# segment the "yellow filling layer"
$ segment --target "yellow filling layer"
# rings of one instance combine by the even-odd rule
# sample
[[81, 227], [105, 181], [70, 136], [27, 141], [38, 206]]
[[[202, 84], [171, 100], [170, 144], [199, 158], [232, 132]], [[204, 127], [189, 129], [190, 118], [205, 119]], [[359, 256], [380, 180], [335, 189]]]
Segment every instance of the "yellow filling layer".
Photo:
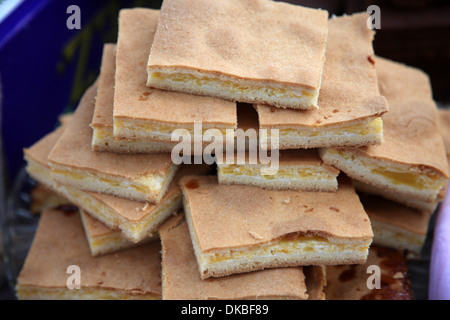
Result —
[[[182, 128], [186, 130], [192, 135], [194, 134], [194, 130], [193, 125], [189, 124], [180, 124], [175, 126], [165, 125], [156, 125], [153, 123], [142, 123], [125, 121], [121, 119], [115, 119], [114, 124], [116, 130], [128, 130], [140, 132], [144, 132], [149, 134], [160, 135], [165, 135], [171, 137], [172, 133], [174, 130]], [[225, 137], [227, 128], [215, 128], [214, 129], [220, 131]], [[210, 128], [202, 126], [202, 135]], [[229, 129], [235, 129], [230, 127]]]
[[282, 254], [310, 253], [318, 251], [326, 253], [337, 253], [350, 250], [363, 253], [368, 251], [371, 241], [361, 245], [337, 243], [333, 243], [324, 237], [314, 236], [302, 236], [292, 240], [283, 240], [268, 244], [263, 244], [251, 249], [247, 250], [242, 249], [230, 250], [226, 252], [214, 253], [202, 256], [207, 260], [207, 263], [216, 263], [236, 259], [250, 259], [255, 257]]
[[360, 123], [351, 125], [343, 126], [333, 130], [329, 130], [321, 127], [306, 131], [291, 129], [279, 129], [279, 133], [280, 137], [288, 136], [294, 134], [297, 136], [306, 137], [316, 137], [332, 135], [339, 135], [351, 133], [360, 136], [365, 136], [371, 134], [381, 134], [383, 131], [383, 123], [382, 118], [378, 117], [371, 121], [370, 122], [364, 121]]
[[224, 175], [240, 175], [257, 176], [260, 178], [268, 180], [281, 179], [321, 180], [327, 180], [336, 178], [336, 174], [331, 174], [323, 169], [319, 166], [312, 168], [290, 169], [279, 169], [275, 175], [264, 175], [260, 174], [260, 169], [256, 167], [252, 168], [247, 166], [241, 165], [229, 165], [225, 167], [219, 166], [218, 167], [219, 174]]
[[157, 72], [153, 72], [150, 76], [151, 79], [169, 81], [177, 83], [188, 83], [199, 87], [206, 86], [215, 86], [226, 87], [226, 90], [234, 93], [247, 94], [257, 91], [264, 91], [267, 95], [274, 96], [286, 96], [293, 99], [298, 99], [306, 97], [312, 97], [316, 95], [313, 92], [305, 90], [300, 91], [282, 87], [276, 87], [268, 85], [260, 86], [262, 85], [245, 85], [236, 82], [223, 80], [215, 77], [211, 77], [203, 76], [200, 78], [190, 74], [164, 74]]

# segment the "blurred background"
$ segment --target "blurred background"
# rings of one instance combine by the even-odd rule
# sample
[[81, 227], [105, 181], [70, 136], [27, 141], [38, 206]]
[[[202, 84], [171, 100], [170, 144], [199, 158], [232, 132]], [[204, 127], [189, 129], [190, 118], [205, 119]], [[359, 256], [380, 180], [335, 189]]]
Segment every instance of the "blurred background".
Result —
[[[159, 8], [162, 1], [104, 0], [91, 1], [85, 0], [0, 0], [0, 156], [1, 184], [0, 201], [3, 218], [7, 200], [11, 193], [12, 187], [24, 165], [23, 148], [31, 145], [57, 125], [59, 115], [75, 108], [82, 94], [95, 80], [99, 72], [103, 43], [116, 41], [118, 10], [127, 7], [140, 7]], [[377, 30], [374, 44], [375, 54], [420, 68], [430, 75], [435, 99], [442, 108], [450, 105], [450, 1], [446, 0], [310, 0], [285, 0], [291, 3], [328, 10], [331, 16], [364, 11], [371, 5], [377, 5], [381, 10], [381, 29]], [[4, 249], [2, 244], [0, 248], [0, 299], [15, 299], [4, 278], [5, 269], [2, 257]], [[81, 29], [68, 29], [66, 22], [73, 12], [66, 13], [70, 5], [78, 5], [81, 15]]]

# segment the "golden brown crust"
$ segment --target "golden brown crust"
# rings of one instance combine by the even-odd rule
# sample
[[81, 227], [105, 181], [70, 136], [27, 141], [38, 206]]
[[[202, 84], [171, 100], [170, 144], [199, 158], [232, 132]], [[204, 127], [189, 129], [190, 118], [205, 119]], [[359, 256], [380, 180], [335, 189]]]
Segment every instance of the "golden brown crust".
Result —
[[277, 127], [281, 128], [300, 127], [316, 127], [336, 125], [380, 115], [388, 111], [388, 106], [385, 98], [381, 96], [377, 84], [377, 77], [374, 65], [369, 61], [374, 55], [372, 44], [374, 32], [366, 27], [367, 13], [357, 14], [330, 19], [328, 23], [328, 37], [326, 55], [318, 104], [319, 108], [315, 110], [284, 110], [267, 106], [257, 105], [260, 127], [265, 128]]
[[359, 148], [337, 148], [335, 149], [345, 151], [379, 160], [387, 163], [391, 162], [428, 168], [443, 176], [448, 178], [448, 163], [440, 129], [440, 121], [437, 107], [431, 96], [431, 85], [428, 77], [423, 71], [376, 56], [375, 60], [377, 68], [378, 79], [381, 92], [388, 100], [390, 107], [389, 112], [383, 115], [383, 127], [384, 142], [380, 145], [370, 146]]
[[64, 131], [64, 126], [59, 126], [58, 128], [51, 132], [46, 135], [40, 139], [31, 146], [27, 148], [24, 148], [24, 152], [25, 158], [31, 159], [44, 166], [48, 168], [48, 162], [47, 158], [52, 149], [61, 136]]
[[114, 88], [115, 66], [115, 56], [116, 44], [105, 44], [103, 49], [101, 66], [95, 102], [95, 107], [91, 125], [91, 127], [106, 127], [113, 128], [113, 116], [112, 112], [114, 103]]
[[172, 163], [170, 153], [164, 154], [138, 154], [134, 155], [105, 152], [96, 152], [91, 150], [92, 129], [88, 126], [91, 122], [93, 114], [96, 91], [96, 86], [92, 86], [87, 90], [75, 112], [72, 120], [67, 126], [62, 135], [48, 156], [48, 160], [51, 164], [98, 173], [126, 178], [136, 178], [146, 174], [154, 173], [157, 174], [166, 174]]
[[162, 246], [163, 290], [163, 300], [179, 300], [184, 299], [188, 300], [223, 299], [284, 299], [307, 299], [304, 276], [301, 267], [270, 269], [218, 278], [202, 280], [198, 271], [197, 263], [188, 228], [183, 215], [181, 214], [172, 218], [159, 228]]
[[186, 70], [190, 69], [208, 73], [229, 75], [239, 79], [250, 79], [260, 81], [295, 85], [319, 90], [323, 61], [323, 54], [326, 43], [328, 13], [323, 10], [312, 9], [273, 1], [259, 0], [202, 1], [169, 0], [162, 3], [160, 20], [148, 62], [148, 67], [181, 67]]
[[215, 176], [198, 177], [194, 176], [186, 176], [179, 181], [184, 195], [190, 208], [190, 216], [200, 251], [206, 251], [216, 249], [252, 246], [278, 239], [290, 234], [324, 236], [329, 238], [346, 239], [371, 239], [373, 236], [369, 220], [349, 179], [340, 176], [338, 192], [315, 192], [281, 191], [264, 190], [256, 187], [232, 185], [219, 185]]
[[[145, 66], [147, 62], [150, 49], [157, 26], [159, 14], [159, 10], [135, 8], [137, 9], [124, 9], [120, 11], [119, 24], [119, 33], [117, 45], [116, 60], [115, 92], [114, 97], [114, 117], [123, 119], [136, 120], [158, 123], [181, 124], [192, 124], [196, 121], [201, 121], [205, 124], [211, 124], [226, 126], [232, 128], [236, 128], [236, 103], [216, 98], [199, 96], [150, 88], [146, 87], [147, 74]], [[184, 16], [181, 21], [185, 21]]]
[[51, 288], [59, 289], [65, 293], [69, 290], [66, 285], [69, 276], [66, 272], [69, 265], [79, 265], [81, 272], [81, 288], [116, 290], [127, 292], [130, 296], [151, 293], [155, 295], [161, 295], [160, 275], [160, 242], [154, 242], [131, 249], [113, 254], [100, 257], [91, 257], [90, 250], [83, 228], [79, 212], [63, 212], [55, 210], [48, 210], [42, 214], [34, 240], [18, 279], [18, 287], [24, 288], [31, 287], [46, 289]]

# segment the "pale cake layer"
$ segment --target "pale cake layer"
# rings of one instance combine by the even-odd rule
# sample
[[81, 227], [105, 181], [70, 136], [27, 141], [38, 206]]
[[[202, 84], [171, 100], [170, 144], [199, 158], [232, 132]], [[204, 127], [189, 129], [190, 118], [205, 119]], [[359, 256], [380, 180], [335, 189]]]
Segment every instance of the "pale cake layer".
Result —
[[157, 30], [148, 61], [148, 86], [207, 96], [215, 96], [235, 101], [266, 104], [299, 109], [316, 108], [321, 82], [325, 49], [327, 38], [327, 23], [328, 13], [323, 10], [312, 9], [288, 4], [264, 0], [248, 1], [232, 0], [227, 2], [206, 0], [192, 2], [184, 0], [170, 0], [163, 3]]
[[252, 161], [247, 156], [243, 164], [236, 161], [232, 164], [226, 164], [226, 159], [217, 160], [218, 174], [218, 180], [219, 184], [251, 185], [268, 189], [281, 190], [323, 191], [333, 192], [337, 190], [337, 177], [340, 172], [333, 167], [324, 164], [316, 150], [296, 149], [298, 150], [281, 150], [279, 156], [278, 171], [274, 174], [264, 174], [263, 168], [268, 168], [270, 165], [263, 165], [258, 161]]
[[380, 144], [383, 140], [382, 121], [378, 118], [389, 109], [385, 98], [380, 93], [377, 82], [377, 76], [373, 60], [374, 53], [372, 45], [374, 32], [366, 27], [366, 23], [369, 16], [364, 13], [331, 18], [328, 23], [328, 40], [321, 87], [317, 110], [282, 110], [262, 105], [256, 105], [259, 116], [259, 124], [262, 129], [280, 129], [280, 148], [286, 149], [299, 148], [313, 148], [329, 146], [359, 146], [373, 144]]
[[[160, 254], [161, 247], [158, 241], [112, 254], [98, 257], [91, 256], [89, 247], [78, 212], [71, 213], [51, 210], [42, 214], [33, 242], [17, 280], [16, 291], [18, 299], [159, 299], [162, 295], [160, 281], [161, 277], [160, 270], [161, 263]], [[75, 289], [71, 290], [67, 288], [67, 281], [70, 274], [66, 273], [67, 268], [72, 265], [79, 266], [81, 273], [81, 289]]]
[[380, 145], [361, 148], [336, 148], [323, 150], [323, 158], [325, 162], [338, 168], [354, 179], [368, 184], [428, 202], [435, 201], [440, 191], [448, 183], [448, 164], [440, 128], [441, 127], [438, 110], [432, 98], [430, 81], [427, 75], [419, 70], [402, 64], [377, 57], [376, 62], [380, 91], [388, 100], [390, 107], [390, 111], [382, 116], [384, 125], [384, 142]]
[[166, 222], [159, 229], [162, 246], [162, 282], [163, 300], [223, 300], [264, 299], [293, 299], [304, 300], [308, 297], [306, 293], [305, 278], [301, 267], [291, 268], [279, 268], [253, 272], [225, 277], [202, 280], [198, 272], [197, 264], [188, 228], [183, 215], [177, 215]]
[[354, 180], [353, 183], [357, 191], [363, 192], [368, 194], [377, 195], [389, 200], [393, 201], [411, 208], [421, 211], [429, 213], [433, 213], [437, 208], [445, 196], [444, 189], [439, 193], [435, 201], [431, 202], [424, 201], [387, 190]]
[[[92, 256], [97, 256], [112, 253], [131, 248], [137, 245], [137, 243], [124, 238], [120, 229], [112, 229], [107, 226], [84, 211], [80, 210], [83, 225]], [[138, 244], [140, 244], [159, 239], [157, 232], [148, 237], [143, 241]]]
[[340, 179], [338, 192], [273, 191], [250, 186], [218, 185], [217, 177], [209, 176], [204, 177], [186, 176], [180, 182], [184, 196], [184, 208], [202, 279], [269, 268], [286, 266], [364, 263], [373, 236], [369, 220], [350, 181], [345, 178]]
[[426, 237], [430, 220], [432, 214], [410, 208], [377, 196], [367, 195], [359, 195], [365, 210], [370, 218], [374, 235], [373, 243], [380, 246], [388, 247], [399, 250], [407, 250], [410, 256], [419, 257]]
[[91, 149], [92, 130], [89, 126], [93, 116], [96, 87], [92, 86], [85, 94], [75, 112], [72, 120], [66, 127], [62, 135], [48, 156], [48, 161], [52, 167], [53, 178], [59, 183], [89, 191], [110, 194], [141, 201], [159, 202], [165, 193], [170, 182], [178, 167], [172, 163], [170, 154], [120, 154], [108, 152], [96, 152]]
[[193, 95], [163, 90], [146, 88], [147, 73], [145, 66], [157, 27], [159, 14], [159, 10], [137, 8], [120, 10], [119, 23], [119, 32], [117, 44], [114, 99], [114, 137], [130, 139], [146, 139], [170, 142], [172, 131], [181, 128], [193, 131], [194, 122], [201, 122], [204, 128], [216, 128], [222, 130], [236, 128], [236, 103], [217, 98]]
[[[411, 284], [407, 261], [405, 256], [402, 251], [377, 246], [373, 245], [370, 249], [366, 264], [362, 265], [338, 266], [327, 266], [326, 270], [327, 278], [327, 285], [324, 290], [325, 292], [326, 300], [414, 300], [414, 296]], [[373, 279], [368, 279], [375, 274], [373, 270], [367, 269], [371, 266], [378, 266], [380, 273], [380, 287], [372, 289], [368, 287], [368, 283], [374, 285]]]

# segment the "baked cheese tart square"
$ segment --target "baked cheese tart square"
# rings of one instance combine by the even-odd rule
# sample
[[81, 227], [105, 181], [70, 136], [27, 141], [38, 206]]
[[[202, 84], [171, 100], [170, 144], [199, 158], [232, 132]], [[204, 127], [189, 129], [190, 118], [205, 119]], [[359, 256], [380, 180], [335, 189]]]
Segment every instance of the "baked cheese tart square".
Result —
[[[72, 300], [79, 299], [86, 300], [109, 299], [161, 299], [161, 261], [160, 254], [161, 246], [159, 240], [147, 244], [112, 254], [94, 257], [91, 254], [79, 213], [75, 211], [70, 212], [53, 210], [43, 212], [31, 247], [18, 277], [15, 289], [19, 300]], [[70, 277], [77, 275], [68, 267], [72, 266], [79, 267], [80, 277], [80, 282], [70, 282]], [[80, 289], [68, 289], [72, 285], [80, 284]]]
[[356, 264], [366, 262], [368, 251], [373, 235], [369, 219], [349, 179], [344, 176], [340, 177], [338, 191], [331, 192], [273, 191], [250, 186], [230, 185], [219, 185], [216, 176], [185, 176], [180, 182], [184, 197], [184, 209], [191, 236], [201, 278], [217, 277], [269, 268], [305, 265]]
[[62, 135], [53, 148], [48, 156], [48, 161], [52, 168], [52, 177], [58, 183], [83, 190], [108, 194], [140, 201], [146, 201], [157, 203], [162, 199], [178, 167], [172, 162], [170, 153], [154, 154], [121, 154], [109, 152], [94, 152], [91, 147], [92, 133], [90, 126], [93, 115], [96, 92], [96, 86], [92, 86], [87, 90], [75, 112], [72, 120], [67, 125]]
[[275, 164], [262, 164], [259, 158], [253, 160], [247, 152], [245, 158], [240, 162], [235, 156], [234, 163], [227, 164], [227, 158], [217, 158], [217, 168], [219, 184], [228, 184], [249, 185], [268, 189], [279, 190], [325, 191], [330, 192], [336, 191], [338, 187], [337, 177], [340, 171], [331, 166], [324, 164], [319, 155], [317, 149], [298, 149], [296, 150], [280, 150], [278, 160], [277, 168], [273, 168], [274, 172], [264, 172]]
[[225, 1], [201, 0], [193, 2], [186, 0], [165, 0], [162, 5], [158, 26], [148, 60], [148, 78], [147, 85], [150, 87], [201, 95], [218, 97], [234, 101], [267, 104], [282, 108], [316, 109], [319, 95], [327, 37], [327, 11], [267, 0], [235, 0]]
[[[116, 252], [134, 247], [137, 243], [130, 240], [124, 237], [120, 229], [117, 228], [113, 229], [108, 227], [97, 219], [88, 214], [84, 210], [80, 210], [80, 213], [83, 226], [88, 242], [90, 250], [92, 256], [98, 256]], [[154, 233], [154, 234], [138, 244], [141, 244], [145, 243], [148, 241], [159, 240], [158, 234]]]
[[[327, 281], [327, 285], [324, 290], [325, 292], [326, 300], [414, 300], [414, 293], [411, 287], [411, 282], [407, 259], [402, 251], [373, 245], [370, 249], [366, 264], [360, 265], [350, 265], [344, 266], [340, 265], [332, 266], [327, 266], [326, 271]], [[367, 269], [371, 266], [378, 266], [380, 273], [380, 288], [369, 287], [368, 284], [375, 285], [374, 281], [370, 281], [369, 277], [374, 274], [374, 269]], [[368, 270], [372, 272], [372, 274], [368, 273]]]
[[[227, 129], [235, 130], [236, 126], [236, 103], [213, 97], [208, 97], [148, 88], [146, 84], [147, 74], [145, 66], [157, 27], [159, 14], [159, 10], [137, 8], [120, 10], [119, 23], [119, 32], [117, 44], [116, 59], [114, 103], [114, 138], [159, 140], [165, 142], [171, 142], [173, 131], [181, 128], [187, 130], [192, 136], [194, 132], [194, 126], [196, 122], [201, 122], [203, 132], [213, 128], [219, 130], [225, 135]], [[180, 42], [180, 38], [175, 41]]]
[[92, 147], [94, 151], [102, 151], [120, 153], [153, 153], [166, 152], [170, 153], [176, 144], [175, 142], [167, 142], [133, 139], [122, 139], [114, 138], [114, 123], [113, 114], [114, 106], [115, 62], [115, 44], [104, 44], [101, 67], [99, 77], [93, 117], [90, 125], [93, 131], [92, 136]]
[[374, 32], [366, 27], [368, 15], [363, 13], [331, 18], [328, 23], [328, 40], [322, 82], [318, 104], [319, 108], [314, 110], [283, 110], [260, 104], [256, 105], [259, 116], [259, 124], [261, 129], [279, 129], [279, 149], [312, 148], [338, 146], [359, 146], [373, 144], [380, 144], [383, 140], [383, 122], [380, 116], [389, 110], [385, 97], [380, 95], [377, 83], [377, 76], [373, 60], [374, 53], [372, 45]]
[[383, 115], [384, 131], [384, 141], [381, 145], [356, 148], [339, 147], [321, 149], [321, 157], [327, 164], [336, 166], [352, 178], [370, 185], [408, 197], [431, 203], [435, 201], [442, 189], [448, 182], [448, 165], [444, 143], [441, 135], [439, 113], [432, 96], [430, 82], [428, 76], [420, 70], [392, 61], [382, 58], [375, 58], [381, 93], [387, 98], [390, 106], [389, 112]]
[[308, 297], [304, 274], [301, 267], [277, 268], [217, 278], [202, 280], [198, 272], [197, 263], [188, 228], [183, 215], [181, 214], [170, 219], [159, 228], [162, 247], [162, 284], [163, 300], [223, 300], [264, 299], [289, 299], [306, 300]]
[[360, 198], [366, 212], [370, 218], [374, 235], [373, 244], [400, 250], [407, 250], [409, 258], [419, 258], [426, 239], [429, 224], [432, 214], [427, 212], [416, 210], [386, 199], [376, 196], [365, 194], [360, 194]]

